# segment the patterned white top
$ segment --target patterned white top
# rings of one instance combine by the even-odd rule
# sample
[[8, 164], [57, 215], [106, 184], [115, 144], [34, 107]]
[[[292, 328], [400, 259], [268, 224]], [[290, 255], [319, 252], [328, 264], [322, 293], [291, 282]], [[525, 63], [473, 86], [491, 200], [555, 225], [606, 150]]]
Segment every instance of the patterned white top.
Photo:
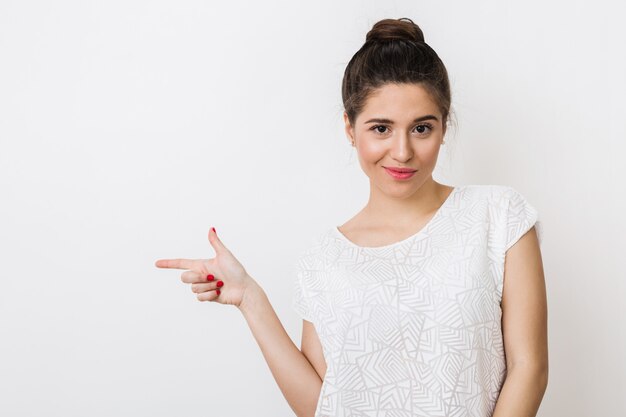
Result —
[[501, 324], [501, 303], [505, 252], [534, 225], [541, 243], [541, 229], [537, 210], [514, 188], [502, 185], [466, 185], [455, 187], [442, 205], [419, 232], [399, 242], [379, 247], [360, 247], [349, 240], [334, 226], [315, 237], [296, 263], [296, 275], [292, 306], [302, 318], [313, 323], [321, 342], [327, 368], [314, 417], [491, 417], [506, 374], [506, 365]]

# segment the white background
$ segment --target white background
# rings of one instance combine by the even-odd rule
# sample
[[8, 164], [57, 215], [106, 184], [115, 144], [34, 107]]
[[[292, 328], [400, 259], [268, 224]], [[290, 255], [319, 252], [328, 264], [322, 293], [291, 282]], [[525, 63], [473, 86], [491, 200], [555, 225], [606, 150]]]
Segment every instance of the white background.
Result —
[[156, 269], [156, 258], [207, 258], [215, 256], [206, 236], [211, 226], [266, 291], [285, 328], [299, 347], [301, 322], [290, 306], [295, 259], [321, 229], [344, 223], [365, 205], [369, 185], [343, 132], [340, 87], [345, 66], [364, 41], [366, 33], [378, 19], [409, 17], [422, 27], [426, 40], [444, 60], [450, 75], [457, 128], [449, 130], [434, 177], [445, 184], [507, 184], [517, 189], [539, 210], [544, 232], [542, 245], [549, 303], [550, 382], [538, 415], [576, 417], [626, 414], [626, 358], [624, 246], [626, 201], [625, 29], [619, 2], [381, 1], [308, 2], [104, 1], [0, 1], [0, 416], [292, 416], [241, 313], [233, 306], [198, 302], [178, 271]]

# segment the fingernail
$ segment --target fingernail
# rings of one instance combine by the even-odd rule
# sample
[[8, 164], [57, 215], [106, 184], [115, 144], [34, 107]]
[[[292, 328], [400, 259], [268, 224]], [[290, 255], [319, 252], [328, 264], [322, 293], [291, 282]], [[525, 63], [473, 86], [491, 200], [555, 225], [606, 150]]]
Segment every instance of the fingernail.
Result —
[[221, 292], [218, 288], [216, 291], [218, 296], [219, 294], [220, 296]]
[[218, 281], [216, 285], [217, 285], [218, 288], [223, 286], [224, 285], [223, 281], [219, 280], [221, 281]]
[[216, 233], [216, 231], [214, 227], [212, 227], [213, 232]]
[[214, 276], [211, 274], [210, 274], [206, 276], [207, 280], [208, 281], [212, 281], [214, 280]]

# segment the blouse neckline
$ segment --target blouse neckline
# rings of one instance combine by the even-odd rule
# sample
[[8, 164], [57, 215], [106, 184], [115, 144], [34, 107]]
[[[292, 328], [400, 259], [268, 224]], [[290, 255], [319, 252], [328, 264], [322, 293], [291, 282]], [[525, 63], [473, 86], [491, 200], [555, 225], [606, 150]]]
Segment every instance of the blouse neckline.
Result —
[[428, 228], [440, 217], [452, 200], [454, 196], [462, 186], [455, 186], [441, 205], [434, 214], [419, 231], [402, 240], [385, 245], [379, 246], [360, 246], [350, 240], [339, 230], [338, 226], [333, 226], [332, 230], [339, 239], [350, 246], [364, 250], [374, 250], [389, 249], [406, 243], [425, 233]]

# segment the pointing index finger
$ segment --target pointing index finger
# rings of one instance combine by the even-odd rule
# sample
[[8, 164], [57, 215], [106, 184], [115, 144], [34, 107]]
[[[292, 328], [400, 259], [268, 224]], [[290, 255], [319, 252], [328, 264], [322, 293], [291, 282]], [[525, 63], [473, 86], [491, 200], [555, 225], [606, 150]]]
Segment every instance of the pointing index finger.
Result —
[[193, 269], [194, 260], [186, 259], [160, 259], [155, 262], [155, 266], [159, 268], [164, 268], [185, 269]]

